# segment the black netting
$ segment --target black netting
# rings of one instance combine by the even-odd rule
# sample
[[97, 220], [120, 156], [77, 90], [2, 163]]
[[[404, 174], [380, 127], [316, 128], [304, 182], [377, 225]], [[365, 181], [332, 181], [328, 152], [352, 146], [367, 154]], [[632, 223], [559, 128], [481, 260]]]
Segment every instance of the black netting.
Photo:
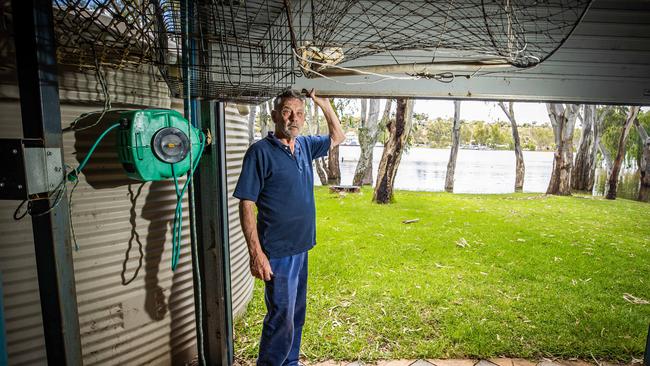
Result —
[[590, 4], [591, 0], [482, 0], [412, 1], [382, 0], [376, 1], [302, 0], [292, 2], [292, 14], [295, 19], [294, 30], [297, 35], [296, 48], [304, 66], [322, 70], [328, 68], [316, 63], [309, 65], [311, 60], [321, 63], [345, 65], [351, 61], [375, 55], [388, 56], [394, 64], [409, 62], [463, 61], [482, 60], [489, 58], [520, 68], [535, 66], [551, 55], [564, 41], [573, 30]]
[[[54, 0], [58, 60], [62, 64], [89, 67], [137, 68], [144, 64], [156, 65], [160, 76], [166, 81], [175, 96], [193, 95], [201, 97], [243, 101], [257, 101], [271, 97], [294, 83], [295, 75], [302, 73], [310, 77], [327, 73], [331, 76], [345, 67], [378, 62], [376, 74], [406, 74], [417, 77], [433, 77], [425, 67], [422, 72], [408, 72], [394, 65], [443, 63], [469, 66], [488, 63], [515, 68], [532, 67], [545, 60], [563, 43], [579, 22], [592, 0], [485, 0], [409, 1], [387, 0], [371, 1], [305, 0]], [[190, 78], [183, 78], [182, 62], [183, 23], [180, 18], [182, 3], [188, 3], [196, 26], [189, 36], [196, 51], [190, 59]]]
[[[179, 97], [185, 96], [188, 89], [193, 96], [206, 98], [253, 102], [268, 99], [294, 83], [294, 60], [290, 46], [286, 12], [281, 4], [271, 1], [191, 1], [191, 16], [195, 24], [194, 32], [184, 32], [181, 17], [181, 0], [151, 0], [131, 1], [109, 0], [58, 0], [53, 3], [54, 9], [58, 60], [60, 64], [94, 68], [98, 65], [119, 69], [130, 68], [138, 69], [143, 64], [155, 64], [160, 75], [168, 84], [173, 95]], [[182, 43], [184, 33], [189, 33], [189, 37], [196, 52], [189, 58], [190, 76], [185, 78], [182, 71]]]

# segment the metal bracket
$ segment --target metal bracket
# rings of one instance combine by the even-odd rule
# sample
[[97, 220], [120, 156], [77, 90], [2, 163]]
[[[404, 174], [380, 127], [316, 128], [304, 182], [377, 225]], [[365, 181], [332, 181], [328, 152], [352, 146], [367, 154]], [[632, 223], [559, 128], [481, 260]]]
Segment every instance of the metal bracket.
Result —
[[63, 168], [60, 148], [46, 148], [36, 146], [42, 144], [42, 140], [0, 139], [0, 157], [5, 161], [5, 167], [0, 174], [0, 199], [17, 200], [22, 200], [34, 195], [53, 191], [63, 181], [65, 172]]
[[30, 196], [36, 194], [52, 191], [61, 183], [64, 177], [63, 167], [61, 165], [61, 150], [58, 148], [27, 147], [24, 149], [25, 163], [25, 173], [27, 181], [28, 193]]
[[4, 162], [3, 168], [0, 172], [0, 199], [11, 200], [22, 200], [27, 198], [27, 193], [22, 142], [20, 139], [0, 139], [0, 157]]

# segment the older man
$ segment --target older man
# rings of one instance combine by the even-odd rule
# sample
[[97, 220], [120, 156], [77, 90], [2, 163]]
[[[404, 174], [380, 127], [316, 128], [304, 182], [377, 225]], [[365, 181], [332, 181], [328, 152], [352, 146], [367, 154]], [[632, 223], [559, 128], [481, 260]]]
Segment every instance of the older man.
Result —
[[[244, 158], [242, 170], [234, 195], [239, 199], [240, 220], [248, 246], [250, 257], [250, 269], [253, 276], [265, 282], [265, 299], [267, 311], [264, 321], [257, 364], [274, 366], [287, 365], [298, 365], [302, 330], [305, 318], [308, 252], [315, 244], [315, 211], [312, 160], [326, 156], [330, 147], [340, 144], [345, 138], [338, 119], [328, 99], [316, 97], [313, 89], [308, 96], [323, 110], [329, 129], [329, 136], [299, 136], [305, 120], [305, 98], [290, 90], [276, 97], [271, 115], [275, 125], [275, 132], [250, 146]], [[254, 206], [258, 206], [257, 223], [254, 214]]]

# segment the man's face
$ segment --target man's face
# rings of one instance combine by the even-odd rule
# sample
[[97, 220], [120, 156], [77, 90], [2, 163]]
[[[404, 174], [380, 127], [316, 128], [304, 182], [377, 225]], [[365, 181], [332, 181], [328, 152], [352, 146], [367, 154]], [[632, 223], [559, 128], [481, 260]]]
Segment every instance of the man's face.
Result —
[[279, 110], [273, 110], [271, 115], [276, 126], [276, 132], [282, 133], [286, 138], [298, 136], [304, 124], [305, 119], [304, 102], [297, 98], [283, 98], [281, 105]]

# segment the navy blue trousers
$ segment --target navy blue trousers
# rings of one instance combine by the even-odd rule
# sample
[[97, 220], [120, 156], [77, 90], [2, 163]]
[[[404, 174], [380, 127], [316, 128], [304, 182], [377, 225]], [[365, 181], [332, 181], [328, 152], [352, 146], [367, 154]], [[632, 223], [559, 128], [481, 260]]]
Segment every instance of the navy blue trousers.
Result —
[[270, 265], [274, 275], [270, 281], [265, 282], [265, 300], [267, 312], [264, 320], [257, 366], [297, 366], [300, 354], [300, 346], [303, 326], [305, 321], [307, 277], [308, 271], [308, 253], [304, 252], [296, 255], [279, 258], [270, 258]]

